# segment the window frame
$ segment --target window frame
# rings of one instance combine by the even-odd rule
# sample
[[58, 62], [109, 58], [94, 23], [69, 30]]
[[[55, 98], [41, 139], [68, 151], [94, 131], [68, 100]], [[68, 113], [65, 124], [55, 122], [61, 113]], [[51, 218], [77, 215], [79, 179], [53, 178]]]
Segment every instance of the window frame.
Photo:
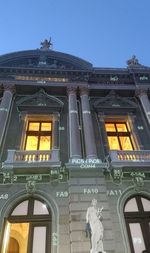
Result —
[[[112, 121], [108, 120], [108, 122], [106, 119], [105, 124], [105, 125], [107, 124], [114, 124], [115, 130], [116, 131], [108, 131], [106, 130], [106, 126], [105, 126], [105, 130], [107, 135], [107, 139], [108, 141], [108, 137], [117, 137], [117, 139], [120, 149], [118, 150], [126, 150], [124, 149], [123, 149], [120, 139], [120, 137], [129, 137], [130, 143], [132, 147], [131, 151], [135, 149], [133, 143], [131, 136], [131, 132], [128, 127], [128, 123], [125, 121]], [[116, 125], [118, 124], [122, 124], [126, 126], [127, 131], [118, 131], [117, 127]], [[110, 150], [114, 150], [110, 148], [110, 145], [109, 148]], [[108, 144], [109, 146], [109, 143]]]
[[[38, 138], [37, 145], [37, 149], [35, 150], [41, 150], [39, 149], [40, 145], [40, 137], [43, 136], [50, 136], [50, 148], [49, 150], [53, 149], [52, 148], [52, 136], [53, 128], [52, 119], [51, 121], [35, 120], [29, 120], [27, 123], [27, 127], [26, 131], [25, 138], [24, 150], [28, 150], [26, 148], [28, 136], [37, 136]], [[51, 123], [51, 130], [49, 131], [42, 131], [41, 128], [42, 123]], [[29, 130], [30, 123], [39, 123], [39, 130]]]
[[[22, 124], [22, 130], [20, 142], [19, 149], [22, 150], [26, 151], [25, 149], [26, 133], [28, 125], [28, 122], [31, 121], [35, 122], [38, 121], [48, 122], [52, 122], [52, 129], [51, 144], [51, 148], [50, 152], [53, 148], [53, 147], [55, 140], [56, 136], [55, 138], [56, 133], [54, 127], [54, 121], [57, 120], [58, 122], [60, 121], [59, 116], [60, 115], [55, 113], [45, 114], [33, 114], [23, 113], [21, 114]], [[58, 139], [59, 141], [59, 131], [57, 131]], [[60, 144], [58, 142], [58, 148]]]
[[134, 115], [130, 113], [131, 114], [122, 113], [124, 114], [118, 113], [107, 113], [101, 112], [99, 110], [98, 115], [98, 119], [100, 134], [101, 142], [103, 142], [104, 152], [108, 153], [108, 152], [112, 150], [109, 147], [109, 146], [106, 129], [105, 126], [105, 122], [115, 122], [119, 123], [123, 122], [127, 124], [129, 131], [130, 129], [132, 143], [134, 147], [134, 150], [140, 150], [141, 145], [141, 141], [140, 140], [137, 132], [136, 129], [134, 122]]
[[[126, 200], [123, 211], [124, 213], [125, 222], [127, 230], [128, 237], [131, 251], [131, 253], [135, 253], [133, 244], [132, 239], [132, 237], [130, 229], [129, 224], [134, 223], [139, 223], [141, 228], [143, 239], [145, 244], [146, 250], [150, 250], [150, 243], [147, 242], [150, 242], [150, 225], [149, 227], [150, 221], [150, 211], [144, 211], [144, 210], [141, 198], [142, 198], [146, 199], [150, 201], [150, 198], [140, 195], [134, 195]], [[133, 211], [135, 212], [130, 211], [130, 212], [125, 211], [126, 204], [133, 198], [135, 198], [138, 207], [138, 211]], [[149, 238], [148, 236], [149, 234]]]
[[[49, 207], [46, 202], [40, 199], [40, 198], [29, 197], [24, 199], [23, 199], [15, 205], [13, 207], [10, 212], [8, 217], [6, 218], [5, 219], [3, 232], [1, 250], [3, 249], [3, 241], [5, 233], [5, 229], [7, 225], [7, 223], [13, 224], [22, 223], [29, 223], [28, 240], [27, 247], [27, 251], [28, 253], [32, 251], [33, 243], [33, 237], [34, 227], [46, 227], [46, 236], [45, 253], [50, 253], [51, 251], [51, 244], [52, 236], [51, 232], [52, 228], [52, 213]], [[49, 213], [50, 214], [43, 214], [37, 215], [33, 213], [34, 211], [34, 201], [37, 201], [35, 200], [42, 202], [40, 203], [46, 204], [47, 209]], [[17, 206], [28, 199], [28, 204], [27, 215], [11, 215]], [[9, 234], [9, 238], [11, 237]]]

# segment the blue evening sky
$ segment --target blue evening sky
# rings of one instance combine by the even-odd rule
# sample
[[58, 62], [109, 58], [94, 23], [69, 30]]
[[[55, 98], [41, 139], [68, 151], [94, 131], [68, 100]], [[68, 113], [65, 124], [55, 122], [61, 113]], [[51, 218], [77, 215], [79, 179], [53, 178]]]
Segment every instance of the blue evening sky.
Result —
[[140, 63], [150, 67], [150, 0], [0, 0], [0, 55], [16, 51], [40, 48], [40, 42], [47, 38], [52, 37], [53, 46], [53, 50], [59, 51], [74, 55], [84, 59], [92, 63], [96, 67], [126, 67], [126, 61], [135, 53]]

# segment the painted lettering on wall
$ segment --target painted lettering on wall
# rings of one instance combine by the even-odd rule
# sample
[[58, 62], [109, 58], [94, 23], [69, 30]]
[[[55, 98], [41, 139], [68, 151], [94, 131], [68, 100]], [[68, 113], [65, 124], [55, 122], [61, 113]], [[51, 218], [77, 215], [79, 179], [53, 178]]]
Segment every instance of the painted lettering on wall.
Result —
[[111, 190], [107, 190], [107, 195], [110, 196], [118, 196], [122, 194], [122, 193], [121, 189], [109, 189]]
[[142, 243], [142, 239], [137, 237], [134, 237], [133, 240], [134, 244], [141, 244]]
[[60, 191], [56, 192], [56, 197], [60, 198], [64, 198], [68, 197], [69, 194], [68, 191]]
[[8, 199], [8, 194], [6, 192], [5, 194], [1, 194], [0, 196], [0, 200], [4, 200]]
[[99, 190], [98, 192], [98, 188], [84, 188], [84, 194], [98, 194]]
[[57, 246], [58, 244], [58, 234], [56, 233], [52, 233], [52, 238], [53, 246]]
[[81, 168], [94, 168], [97, 166], [95, 165], [101, 163], [101, 160], [99, 159], [85, 159], [87, 160], [81, 159], [72, 159], [72, 164], [80, 165], [78, 166]]

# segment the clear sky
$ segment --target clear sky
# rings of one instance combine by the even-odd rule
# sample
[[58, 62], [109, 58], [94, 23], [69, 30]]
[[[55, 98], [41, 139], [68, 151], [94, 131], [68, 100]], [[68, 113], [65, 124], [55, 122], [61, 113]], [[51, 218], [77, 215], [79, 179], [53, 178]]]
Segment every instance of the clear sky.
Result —
[[135, 53], [140, 63], [150, 67], [150, 0], [0, 0], [0, 55], [16, 51], [34, 49], [39, 48], [41, 41], [52, 36], [53, 48], [55, 50], [71, 54], [77, 56], [90, 62], [96, 67], [126, 67], [126, 61]]

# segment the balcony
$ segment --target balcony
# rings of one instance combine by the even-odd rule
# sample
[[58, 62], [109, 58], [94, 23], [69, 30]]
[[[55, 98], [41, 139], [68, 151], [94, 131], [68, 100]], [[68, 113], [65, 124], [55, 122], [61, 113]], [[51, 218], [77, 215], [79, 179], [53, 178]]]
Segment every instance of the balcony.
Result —
[[28, 168], [36, 168], [37, 171], [38, 167], [40, 169], [41, 167], [44, 168], [52, 166], [59, 166], [60, 164], [59, 153], [59, 149], [54, 149], [50, 151], [40, 150], [35, 151], [9, 150], [8, 151], [7, 159], [3, 162], [2, 168], [4, 169], [15, 168], [13, 169], [21, 168], [23, 169], [24, 167], [27, 171]]
[[150, 169], [150, 150], [137, 150], [129, 151], [115, 150], [111, 150], [110, 153], [111, 163], [113, 167], [130, 167], [128, 166], [137, 167], [149, 167]]

